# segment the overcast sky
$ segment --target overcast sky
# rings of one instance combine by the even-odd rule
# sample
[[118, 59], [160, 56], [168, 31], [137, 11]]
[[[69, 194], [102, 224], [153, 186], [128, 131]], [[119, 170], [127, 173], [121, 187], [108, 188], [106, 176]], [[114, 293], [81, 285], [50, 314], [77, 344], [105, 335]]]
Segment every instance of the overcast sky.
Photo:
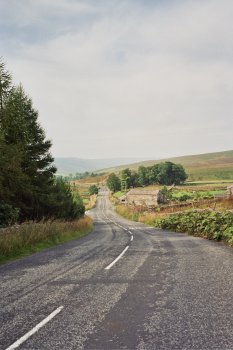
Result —
[[233, 0], [50, 0], [0, 0], [0, 54], [4, 59], [17, 84], [21, 81], [27, 93], [32, 97], [35, 108], [39, 110], [40, 122], [45, 129], [47, 137], [53, 141], [52, 152], [54, 156], [69, 156], [85, 158], [124, 157], [136, 157], [155, 158], [193, 154], [232, 149], [233, 109]]

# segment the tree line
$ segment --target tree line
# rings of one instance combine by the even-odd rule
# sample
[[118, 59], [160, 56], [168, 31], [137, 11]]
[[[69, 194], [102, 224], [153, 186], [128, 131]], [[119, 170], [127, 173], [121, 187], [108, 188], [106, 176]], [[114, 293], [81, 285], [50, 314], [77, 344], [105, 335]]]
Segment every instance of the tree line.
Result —
[[78, 180], [89, 178], [89, 177], [94, 178], [98, 176], [101, 176], [105, 174], [106, 173], [99, 173], [84, 171], [86, 172], [81, 173], [77, 172], [74, 174], [71, 173], [67, 175], [56, 175], [61, 178], [67, 182]]
[[0, 57], [0, 227], [18, 220], [21, 222], [27, 220], [39, 220], [48, 218], [71, 219], [81, 217], [84, 213], [84, 207], [80, 197], [74, 198], [69, 185], [62, 179], [55, 177], [56, 169], [53, 163], [54, 160], [50, 152], [51, 145], [51, 141], [46, 139], [45, 132], [38, 122], [38, 112], [33, 106], [32, 100], [25, 92], [22, 85], [16, 86], [12, 84], [12, 76], [6, 68], [4, 61]]
[[147, 167], [141, 166], [138, 169], [138, 171], [133, 171], [128, 168], [124, 169], [119, 176], [113, 173], [109, 175], [107, 181], [107, 185], [111, 191], [116, 192], [120, 190], [126, 190], [130, 188], [138, 187], [142, 187], [157, 184], [166, 185], [177, 185], [181, 184], [186, 181], [187, 177], [188, 177], [182, 165], [173, 163], [168, 161]]

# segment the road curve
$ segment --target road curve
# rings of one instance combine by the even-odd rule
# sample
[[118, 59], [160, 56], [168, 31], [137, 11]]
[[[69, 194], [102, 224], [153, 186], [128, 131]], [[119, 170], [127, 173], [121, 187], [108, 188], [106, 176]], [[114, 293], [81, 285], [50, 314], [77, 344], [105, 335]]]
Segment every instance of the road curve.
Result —
[[134, 223], [121, 218], [114, 213], [109, 202], [107, 191], [101, 191], [96, 206], [90, 213], [94, 221], [94, 231], [88, 236], [66, 244], [55, 247], [0, 267], [0, 349], [55, 350], [70, 349], [133, 349], [180, 350], [185, 349], [208, 350], [233, 350], [233, 250], [221, 244], [181, 234], [157, 230], [139, 223]]

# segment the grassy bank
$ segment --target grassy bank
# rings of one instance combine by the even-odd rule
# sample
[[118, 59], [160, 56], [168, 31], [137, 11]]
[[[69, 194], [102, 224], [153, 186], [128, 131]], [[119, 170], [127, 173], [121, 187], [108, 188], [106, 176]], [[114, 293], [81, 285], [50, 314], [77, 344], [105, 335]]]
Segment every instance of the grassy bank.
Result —
[[[128, 207], [124, 205], [119, 205], [115, 207], [118, 214], [128, 219], [144, 223], [148, 225], [177, 232], [180, 232], [213, 240], [224, 241], [233, 247], [233, 213], [226, 210], [221, 211], [206, 209], [190, 210], [171, 214], [167, 212], [144, 212], [141, 208], [133, 207]], [[219, 204], [225, 203], [225, 207], [230, 202], [232, 208], [232, 201], [221, 201]]]
[[34, 253], [47, 248], [79, 238], [91, 232], [92, 228], [92, 221], [89, 217], [85, 217], [79, 220], [70, 222], [52, 221], [37, 223], [31, 222], [5, 229], [0, 232], [0, 264], [4, 263], [8, 261]]

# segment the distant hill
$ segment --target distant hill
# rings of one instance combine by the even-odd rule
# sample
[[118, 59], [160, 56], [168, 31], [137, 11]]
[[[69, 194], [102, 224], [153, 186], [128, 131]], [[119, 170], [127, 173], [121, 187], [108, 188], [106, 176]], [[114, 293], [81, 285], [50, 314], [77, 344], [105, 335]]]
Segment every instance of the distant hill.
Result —
[[127, 167], [133, 170], [137, 170], [139, 166], [150, 166], [160, 162], [169, 161], [183, 165], [185, 169], [189, 176], [190, 181], [220, 180], [233, 180], [233, 150], [228, 151], [220, 152], [202, 154], [177, 157], [155, 160], [147, 160], [120, 166], [118, 167], [111, 167], [107, 169], [104, 169], [104, 171], [109, 172], [119, 172]]
[[54, 163], [58, 170], [57, 173], [61, 175], [80, 173], [87, 172], [85, 171], [92, 172], [99, 170], [97, 169], [105, 168], [114, 167], [126, 164], [138, 162], [144, 160], [143, 158], [127, 158], [93, 159], [70, 158], [63, 157], [58, 157], [57, 159], [56, 157]]

